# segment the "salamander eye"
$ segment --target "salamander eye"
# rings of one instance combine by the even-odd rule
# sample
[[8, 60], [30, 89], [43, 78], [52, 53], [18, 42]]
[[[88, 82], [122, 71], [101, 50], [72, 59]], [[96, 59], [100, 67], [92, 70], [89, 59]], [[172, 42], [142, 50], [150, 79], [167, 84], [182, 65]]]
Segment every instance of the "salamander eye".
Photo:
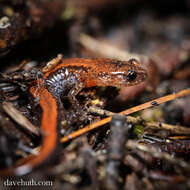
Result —
[[126, 78], [128, 81], [132, 81], [132, 80], [136, 79], [137, 75], [136, 71], [132, 70], [129, 70], [127, 73]]

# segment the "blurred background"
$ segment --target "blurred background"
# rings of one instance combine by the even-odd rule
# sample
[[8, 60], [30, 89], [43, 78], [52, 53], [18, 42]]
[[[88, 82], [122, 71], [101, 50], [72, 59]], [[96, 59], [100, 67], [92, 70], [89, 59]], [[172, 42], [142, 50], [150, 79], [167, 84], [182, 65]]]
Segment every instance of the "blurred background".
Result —
[[[190, 87], [190, 0], [184, 0], [94, 0], [13, 0], [0, 0], [0, 72], [13, 72], [23, 60], [28, 60], [25, 70], [28, 70], [35, 67], [42, 68], [47, 62], [61, 53], [64, 58], [79, 57], [88, 57], [92, 58], [103, 57], [121, 60], [127, 60], [131, 58], [136, 58], [148, 70], [148, 77], [147, 81], [137, 86], [122, 89], [116, 98], [112, 99], [108, 95], [103, 98], [109, 100], [105, 108], [111, 111], [117, 112], [132, 106]], [[124, 189], [156, 189], [165, 188], [188, 189], [190, 183], [186, 174], [189, 170], [181, 172], [172, 166], [173, 162], [158, 160], [153, 156], [130, 147], [123, 149], [127, 156], [122, 160], [120, 164], [126, 171], [122, 173], [116, 172], [122, 181]], [[81, 155], [74, 158], [77, 164], [68, 172], [70, 176], [74, 173], [74, 179], [64, 175], [62, 181], [67, 188], [67, 179], [71, 185], [73, 179], [77, 181], [70, 189], [78, 189], [78, 184], [89, 185], [88, 179], [90, 178], [95, 189], [98, 188], [98, 180], [106, 181], [105, 174], [105, 162], [110, 159], [102, 152], [96, 153], [100, 150], [107, 151], [108, 137], [110, 133], [108, 127], [104, 131], [98, 130], [88, 136], [88, 144], [86, 139], [82, 139], [80, 144], [84, 149], [80, 149], [78, 144], [64, 150], [67, 154], [74, 152]], [[141, 112], [140, 116], [147, 121], [160, 122], [164, 122], [175, 125], [182, 125], [186, 127], [190, 127], [190, 97], [187, 97]], [[185, 159], [189, 162], [189, 146], [190, 148], [189, 134], [182, 138], [188, 140], [177, 142], [180, 144], [169, 144], [170, 148], [164, 139], [171, 135], [174, 135], [176, 131], [160, 130], [157, 129], [156, 134], [154, 130], [148, 132], [152, 135], [157, 135], [165, 143], [163, 148], [157, 141], [159, 148], [174, 155]], [[85, 166], [80, 164], [80, 158], [85, 162], [89, 151], [93, 161], [91, 168], [83, 170]], [[16, 105], [20, 110], [27, 112], [26, 104], [20, 104], [24, 101], [20, 99], [21, 103]], [[63, 157], [62, 161], [72, 165], [69, 157]], [[98, 172], [94, 166], [97, 160], [99, 164]], [[156, 181], [152, 182], [147, 180], [147, 175]], [[133, 149], [132, 154], [128, 154], [129, 149]], [[96, 180], [93, 173], [97, 173]], [[69, 133], [74, 129], [68, 129]], [[32, 116], [28, 110], [28, 115]], [[140, 161], [135, 158], [140, 157]], [[146, 172], [150, 170], [149, 174]]]

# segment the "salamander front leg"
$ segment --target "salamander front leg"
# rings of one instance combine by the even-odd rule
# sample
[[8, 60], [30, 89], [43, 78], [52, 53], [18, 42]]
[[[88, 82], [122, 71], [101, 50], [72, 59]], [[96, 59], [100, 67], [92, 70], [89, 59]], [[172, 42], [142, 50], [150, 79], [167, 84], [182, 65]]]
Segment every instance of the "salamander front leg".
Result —
[[85, 87], [81, 84], [83, 83], [78, 84], [80, 85], [76, 85], [72, 88], [71, 89], [68, 94], [69, 102], [70, 100], [71, 104], [77, 107], [80, 107], [78, 100], [76, 98], [77, 94]]
[[88, 118], [85, 110], [85, 107], [80, 105], [78, 100], [76, 98], [77, 94], [82, 90], [84, 86], [80, 85], [82, 86], [76, 86], [72, 88], [69, 92], [68, 96], [69, 100], [72, 105], [72, 110], [70, 110], [70, 114], [68, 115], [70, 115], [67, 120], [68, 122], [70, 119], [71, 123], [75, 122], [80, 122], [78, 121], [82, 122]]

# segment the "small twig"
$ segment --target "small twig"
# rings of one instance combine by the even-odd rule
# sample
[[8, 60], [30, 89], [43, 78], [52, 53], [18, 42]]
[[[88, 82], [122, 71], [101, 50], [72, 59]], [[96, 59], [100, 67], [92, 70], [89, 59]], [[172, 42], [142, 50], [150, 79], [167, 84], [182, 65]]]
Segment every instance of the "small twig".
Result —
[[[145, 103], [131, 108], [119, 113], [119, 114], [126, 115], [140, 111], [144, 109], [149, 108], [155, 105], [155, 102], [158, 105], [162, 103], [164, 103], [175, 99], [180, 97], [185, 96], [190, 94], [190, 89], [185, 89], [187, 90], [183, 90], [177, 93], [168, 95], [151, 101]], [[68, 141], [79, 136], [88, 132], [92, 130], [110, 122], [112, 117], [108, 117], [99, 121], [86, 126], [87, 127], [85, 127], [62, 138], [61, 137], [61, 142], [63, 143]], [[153, 101], [154, 103], [154, 104], [152, 103]]]
[[146, 145], [144, 145], [140, 144], [131, 140], [130, 139], [127, 143], [127, 148], [132, 149], [138, 149], [138, 150], [146, 152], [152, 155], [153, 155], [153, 157], [161, 159], [164, 159], [170, 162], [183, 168], [184, 169], [189, 171], [190, 169], [190, 167], [188, 163], [181, 159], [174, 157], [173, 157], [169, 154], [165, 152], [161, 152], [157, 150], [159, 149], [152, 146]]
[[3, 108], [6, 113], [16, 122], [21, 126], [22, 126], [24, 130], [28, 131], [29, 134], [31, 134], [39, 136], [39, 132], [35, 126], [25, 117], [11, 104], [13, 103], [7, 102], [3, 102]]
[[58, 64], [61, 63], [62, 59], [63, 61], [63, 55], [62, 54], [58, 54], [57, 57], [48, 62], [45, 67], [42, 68], [42, 73], [44, 73], [48, 72], [52, 69]]
[[98, 179], [98, 175], [96, 171], [96, 170], [93, 169], [97, 167], [97, 161], [95, 152], [93, 152], [93, 150], [87, 145], [86, 145], [82, 148], [81, 152], [82, 156], [84, 159], [85, 165], [84, 165], [89, 174], [90, 177], [92, 182], [92, 189], [94, 190], [99, 189], [98, 186], [99, 188]]
[[28, 163], [26, 162], [33, 159], [39, 154], [41, 146], [39, 146], [33, 149], [29, 149], [31, 148], [27, 149], [26, 153], [27, 152], [31, 153], [28, 155], [27, 156], [27, 157], [22, 158], [18, 160], [16, 165], [19, 165], [17, 166], [22, 165], [26, 163]]
[[111, 132], [110, 139], [108, 143], [107, 162], [105, 166], [106, 168], [105, 189], [113, 190], [118, 189], [119, 186], [120, 188], [121, 183], [119, 180], [121, 174], [120, 169], [123, 157], [124, 157], [124, 151], [123, 151], [125, 148], [126, 138], [128, 135], [128, 130], [130, 129], [129, 124], [126, 119], [125, 116], [121, 115], [115, 115], [112, 117], [111, 126]]
[[144, 123], [146, 127], [147, 128], [151, 128], [155, 129], [156, 128], [160, 129], [164, 129], [172, 131], [176, 134], [190, 134], [190, 128], [184, 127], [185, 126], [173, 125], [164, 123], [156, 122], [146, 122]]
[[[151, 128], [155, 129], [156, 128], [160, 129], [164, 129], [172, 131], [176, 134], [190, 134], [190, 128], [188, 128], [184, 126], [174, 125], [158, 122], [153, 122], [145, 121], [143, 118], [139, 117], [126, 116], [128, 122], [129, 122], [135, 125], [140, 123], [144, 125], [142, 126], [145, 126], [145, 128]], [[105, 110], [97, 107], [92, 106], [90, 107], [89, 107], [88, 111], [92, 113], [96, 113], [100, 115], [108, 116], [112, 116], [116, 113]]]
[[116, 113], [102, 109], [94, 106], [90, 106], [88, 109], [88, 112], [93, 113], [95, 113], [99, 115], [108, 116], [113, 116], [115, 113], [116, 115]]

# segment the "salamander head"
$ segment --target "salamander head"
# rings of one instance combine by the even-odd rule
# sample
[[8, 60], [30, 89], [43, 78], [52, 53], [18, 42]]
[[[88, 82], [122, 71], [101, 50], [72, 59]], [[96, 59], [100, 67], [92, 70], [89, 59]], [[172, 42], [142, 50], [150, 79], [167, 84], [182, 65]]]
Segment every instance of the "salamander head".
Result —
[[114, 84], [112, 85], [120, 87], [125, 86], [131, 86], [136, 85], [144, 81], [147, 77], [147, 71], [142, 67], [138, 61], [134, 59], [130, 59], [130, 60], [125, 62], [123, 61], [117, 63], [114, 71], [111, 71], [111, 76], [112, 80], [114, 77]]

